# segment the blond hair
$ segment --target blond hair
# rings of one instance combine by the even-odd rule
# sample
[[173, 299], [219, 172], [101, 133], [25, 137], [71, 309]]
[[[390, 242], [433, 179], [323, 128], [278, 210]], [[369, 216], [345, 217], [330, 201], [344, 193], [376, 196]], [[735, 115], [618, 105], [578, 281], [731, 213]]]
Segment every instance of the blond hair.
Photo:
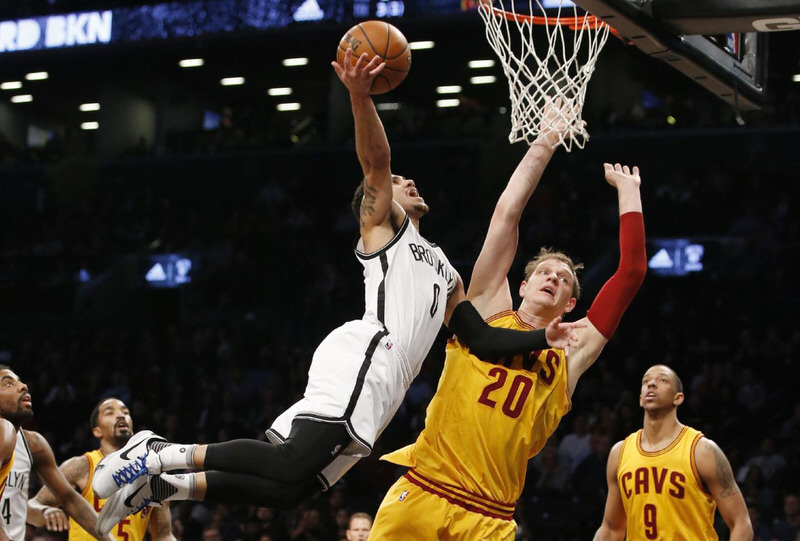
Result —
[[526, 264], [524, 272], [524, 280], [528, 281], [530, 277], [542, 261], [553, 259], [565, 263], [570, 269], [573, 277], [572, 296], [579, 300], [581, 293], [581, 286], [577, 274], [578, 271], [584, 268], [582, 263], [576, 264], [569, 256], [562, 252], [552, 248], [542, 247], [536, 257], [535, 257]]

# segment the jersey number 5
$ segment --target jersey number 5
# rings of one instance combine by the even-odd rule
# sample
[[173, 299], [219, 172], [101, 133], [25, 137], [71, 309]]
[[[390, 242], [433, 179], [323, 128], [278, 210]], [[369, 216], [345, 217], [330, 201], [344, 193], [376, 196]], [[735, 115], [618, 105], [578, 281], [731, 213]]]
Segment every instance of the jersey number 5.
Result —
[[[528, 377], [522, 374], [517, 374], [513, 379], [510, 384], [508, 392], [501, 409], [504, 414], [512, 418], [518, 418], [522, 411], [525, 403], [533, 386], [533, 381]], [[497, 366], [489, 370], [488, 375], [498, 379], [484, 388], [478, 402], [492, 408], [496, 407], [497, 401], [489, 397], [497, 390], [503, 388], [508, 378], [508, 371], [504, 368]]]

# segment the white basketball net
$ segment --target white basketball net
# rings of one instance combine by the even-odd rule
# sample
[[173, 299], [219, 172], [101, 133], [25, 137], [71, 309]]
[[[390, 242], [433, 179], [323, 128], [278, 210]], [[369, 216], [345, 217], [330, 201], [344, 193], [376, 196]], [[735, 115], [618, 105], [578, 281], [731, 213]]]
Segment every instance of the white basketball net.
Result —
[[[551, 148], [562, 144], [569, 153], [573, 144], [582, 149], [589, 137], [581, 116], [587, 85], [593, 73], [597, 58], [608, 37], [610, 27], [587, 13], [578, 13], [577, 7], [562, 7], [560, 2], [555, 15], [548, 16], [539, 0], [528, 0], [529, 12], [517, 13], [513, 0], [506, 0], [510, 9], [505, 8], [502, 0], [482, 0], [478, 10], [485, 24], [487, 39], [499, 58], [508, 81], [511, 104], [511, 131], [508, 138], [511, 143], [525, 140], [530, 146], [541, 132]], [[568, 25], [564, 23], [570, 18], [575, 20]]]

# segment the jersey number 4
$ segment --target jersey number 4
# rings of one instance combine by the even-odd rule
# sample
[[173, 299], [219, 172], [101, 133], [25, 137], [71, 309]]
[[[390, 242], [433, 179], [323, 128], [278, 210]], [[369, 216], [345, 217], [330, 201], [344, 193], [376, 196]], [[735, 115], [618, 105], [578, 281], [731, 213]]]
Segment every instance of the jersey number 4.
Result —
[[[525, 403], [533, 386], [533, 381], [528, 377], [522, 374], [517, 374], [510, 383], [508, 392], [500, 410], [507, 416], [513, 418], [518, 418], [522, 411]], [[504, 368], [496, 366], [489, 370], [488, 375], [497, 379], [485, 387], [477, 402], [493, 408], [497, 405], [497, 401], [490, 396], [500, 389], [504, 387], [508, 378], [508, 371]]]

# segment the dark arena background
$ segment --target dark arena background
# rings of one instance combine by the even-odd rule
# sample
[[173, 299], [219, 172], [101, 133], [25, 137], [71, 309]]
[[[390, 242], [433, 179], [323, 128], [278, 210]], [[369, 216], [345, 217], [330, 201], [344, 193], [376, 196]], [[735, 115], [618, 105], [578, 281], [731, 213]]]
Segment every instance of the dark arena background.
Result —
[[[455, 0], [258, 1], [4, 0], [0, 6], [0, 253], [0, 363], [8, 364], [29, 385], [36, 417], [29, 427], [45, 434], [60, 462], [96, 446], [88, 425], [88, 414], [101, 397], [118, 396], [130, 406], [136, 429], [149, 428], [175, 442], [214, 442], [237, 438], [264, 438], [264, 429], [303, 393], [312, 352], [328, 331], [363, 313], [363, 275], [351, 249], [359, 231], [348, 206], [361, 173], [355, 153], [349, 99], [330, 66], [341, 35], [358, 20], [387, 18], [413, 42], [433, 42], [414, 49], [411, 73], [398, 89], [375, 98], [391, 144], [393, 170], [414, 180], [433, 211], [423, 222], [422, 234], [441, 246], [467, 282], [498, 196], [526, 147], [509, 143], [509, 90], [500, 65], [470, 69], [472, 60], [496, 60], [473, 5]], [[581, 277], [587, 291], [571, 319], [579, 318], [617, 263], [617, 196], [603, 179], [603, 161], [640, 165], [650, 267], [645, 283], [594, 367], [581, 378], [570, 413], [530, 467], [517, 511], [518, 540], [589, 540], [603, 517], [606, 457], [612, 444], [642, 426], [637, 397], [643, 370], [657, 362], [673, 366], [686, 384], [686, 401], [677, 416], [717, 442], [729, 457], [761, 541], [795, 541], [800, 525], [800, 400], [797, 390], [800, 356], [800, 32], [763, 32], [760, 63], [764, 94], [755, 107], [736, 107], [662, 62], [612, 36], [601, 54], [583, 111], [591, 138], [584, 150], [557, 151], [523, 217], [518, 256], [509, 278], [515, 292], [525, 263], [542, 245], [560, 248], [587, 265]], [[377, 459], [385, 452], [414, 441], [441, 371], [446, 334], [443, 330], [400, 410], [370, 455], [330, 491], [292, 511], [185, 503], [172, 506], [174, 536], [186, 540], [343, 540], [342, 518], [356, 511], [374, 514], [385, 492], [402, 471]], [[28, 527], [28, 540], [66, 539], [66, 535]], [[306, 58], [305, 64], [285, 66], [286, 58]], [[720, 537], [727, 540], [727, 529], [718, 517]]]

